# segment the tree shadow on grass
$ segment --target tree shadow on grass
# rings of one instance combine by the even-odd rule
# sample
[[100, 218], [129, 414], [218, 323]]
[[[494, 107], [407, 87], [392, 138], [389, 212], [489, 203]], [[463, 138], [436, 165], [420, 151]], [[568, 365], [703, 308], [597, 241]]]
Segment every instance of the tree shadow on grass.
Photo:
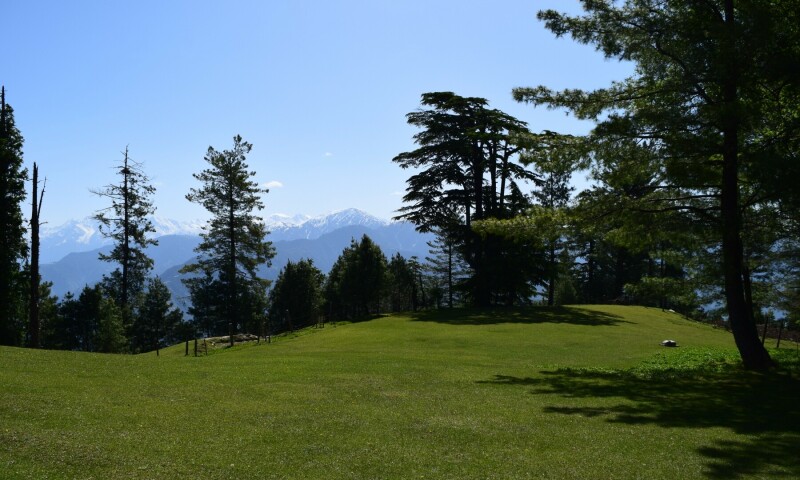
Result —
[[455, 325], [490, 325], [506, 323], [528, 324], [549, 323], [558, 323], [588, 326], [613, 326], [622, 323], [630, 323], [617, 315], [578, 308], [566, 307], [529, 307], [525, 308], [467, 309], [452, 309], [417, 312], [410, 314], [412, 321], [434, 322]]
[[493, 380], [478, 382], [533, 387], [532, 394], [555, 394], [567, 398], [618, 398], [626, 400], [624, 404], [605, 407], [546, 406], [545, 412], [590, 417], [606, 417], [607, 421], [629, 424], [653, 424], [668, 428], [727, 428], [741, 436], [735, 440], [721, 440], [698, 449], [698, 453], [708, 459], [704, 475], [713, 479], [739, 478], [745, 475], [763, 475], [800, 479], [800, 379], [784, 373], [760, 374], [738, 371], [687, 376], [680, 378], [645, 378], [627, 371], [595, 371], [584, 369], [560, 369], [553, 371], [543, 371], [540, 378], [524, 378], [498, 375]]

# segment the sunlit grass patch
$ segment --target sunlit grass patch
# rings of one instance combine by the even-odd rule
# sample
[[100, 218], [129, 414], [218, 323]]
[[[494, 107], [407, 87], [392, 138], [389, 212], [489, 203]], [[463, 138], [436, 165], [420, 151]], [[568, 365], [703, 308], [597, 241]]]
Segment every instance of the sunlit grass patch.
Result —
[[[768, 376], [741, 371], [730, 334], [652, 308], [589, 306], [555, 309], [431, 312], [383, 317], [364, 322], [329, 325], [217, 351], [209, 356], [185, 356], [185, 345], [175, 345], [157, 355], [107, 355], [0, 348], [0, 478], [704, 478], [800, 476], [800, 460], [792, 453], [800, 432], [794, 348], [773, 353], [787, 369]], [[658, 345], [663, 338], [677, 338], [681, 347], [668, 349]]]

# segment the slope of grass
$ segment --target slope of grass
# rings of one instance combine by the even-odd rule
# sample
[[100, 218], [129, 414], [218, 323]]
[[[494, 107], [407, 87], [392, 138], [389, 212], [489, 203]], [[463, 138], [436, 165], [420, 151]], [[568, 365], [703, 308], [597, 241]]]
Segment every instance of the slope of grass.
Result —
[[[593, 306], [554, 309], [426, 312], [311, 330], [280, 338], [270, 344], [246, 345], [204, 357], [184, 357], [182, 344], [162, 351], [162, 355], [122, 356], [0, 348], [0, 478], [722, 478], [800, 477], [799, 377], [791, 371], [759, 376], [738, 370], [731, 335], [652, 308]], [[658, 345], [666, 337], [677, 340], [682, 347], [668, 350]], [[797, 352], [783, 349], [788, 363]]]

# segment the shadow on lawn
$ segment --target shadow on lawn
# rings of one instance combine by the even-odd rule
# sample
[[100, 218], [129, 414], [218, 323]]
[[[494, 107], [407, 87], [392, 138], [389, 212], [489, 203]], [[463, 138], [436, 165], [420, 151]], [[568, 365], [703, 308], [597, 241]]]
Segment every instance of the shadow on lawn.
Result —
[[610, 326], [630, 322], [623, 320], [621, 316], [578, 308], [564, 307], [530, 307], [526, 308], [501, 308], [480, 310], [474, 309], [448, 309], [418, 312], [411, 314], [411, 320], [416, 321], [432, 322], [456, 325], [488, 325], [506, 323], [522, 323], [526, 324], [547, 323], [559, 323], [588, 326]]
[[631, 424], [653, 424], [669, 428], [728, 428], [741, 435], [741, 440], [716, 442], [698, 449], [699, 453], [708, 459], [705, 476], [715, 479], [737, 478], [746, 475], [773, 475], [779, 477], [800, 478], [800, 379], [780, 373], [761, 375], [738, 371], [680, 378], [643, 378], [625, 371], [609, 372], [588, 371], [583, 369], [560, 369], [555, 371], [543, 371], [541, 378], [523, 378], [497, 375], [495, 379], [478, 383], [530, 386], [533, 394], [554, 394], [569, 398], [619, 398], [629, 400], [623, 404], [606, 407], [576, 407], [556, 406], [546, 407], [544, 412], [591, 417], [607, 416], [607, 421]]

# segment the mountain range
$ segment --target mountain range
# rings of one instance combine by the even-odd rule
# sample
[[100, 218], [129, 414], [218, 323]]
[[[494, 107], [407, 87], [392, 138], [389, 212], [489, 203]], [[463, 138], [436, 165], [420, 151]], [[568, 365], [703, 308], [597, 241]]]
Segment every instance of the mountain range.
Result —
[[[321, 271], [327, 273], [344, 248], [354, 239], [359, 239], [366, 234], [380, 246], [387, 258], [398, 252], [405, 257], [416, 256], [423, 259], [428, 253], [427, 242], [433, 239], [432, 235], [418, 233], [412, 224], [405, 222], [390, 222], [356, 209], [348, 209], [315, 217], [300, 215], [274, 215], [263, 219], [270, 232], [267, 238], [277, 250], [270, 266], [264, 266], [259, 270], [260, 277], [274, 280], [288, 260], [296, 261], [309, 257]], [[70, 221], [59, 227], [41, 231], [41, 273], [44, 280], [53, 282], [52, 293], [61, 297], [68, 292], [78, 293], [85, 285], [92, 285], [118, 266], [98, 260], [98, 254], [110, 251], [113, 246], [100, 233], [97, 223], [90, 218], [80, 221]], [[154, 261], [153, 274], [161, 277], [173, 293], [174, 301], [184, 306], [188, 295], [181, 281], [180, 268], [195, 258], [194, 250], [200, 242], [200, 235], [204, 222], [199, 221], [185, 222], [153, 217], [158, 245], [148, 247], [147, 253]]]

